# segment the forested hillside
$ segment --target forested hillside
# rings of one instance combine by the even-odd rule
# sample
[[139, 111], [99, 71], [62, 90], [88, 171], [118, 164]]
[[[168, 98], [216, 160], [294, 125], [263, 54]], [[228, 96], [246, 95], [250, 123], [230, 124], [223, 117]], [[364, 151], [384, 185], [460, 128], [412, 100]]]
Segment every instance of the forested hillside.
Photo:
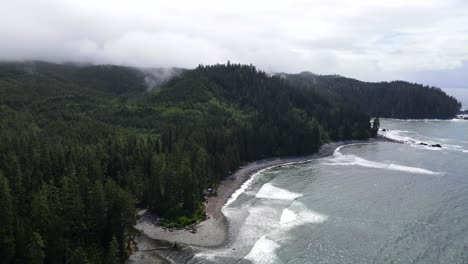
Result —
[[346, 139], [367, 139], [372, 133], [367, 115], [345, 107], [308, 90], [295, 89], [278, 77], [271, 77], [252, 66], [236, 65], [201, 66], [186, 72], [153, 92], [148, 92], [145, 86], [145, 73], [132, 68], [113, 66], [79, 66], [42, 63], [5, 63], [0, 65], [0, 255], [3, 263], [114, 263], [125, 260], [131, 250], [136, 206], [146, 207], [179, 224], [186, 224], [203, 216], [203, 190], [217, 185], [219, 181], [246, 161], [281, 155], [299, 155], [314, 152], [324, 141]]
[[[329, 77], [321, 79], [272, 77], [251, 66], [234, 64], [205, 66], [186, 71], [179, 70], [176, 77], [152, 91], [148, 91], [147, 72], [132, 68], [116, 66], [82, 66], [41, 63], [2, 63], [0, 69], [0, 256], [4, 263], [114, 263], [125, 260], [133, 248], [135, 207], [146, 207], [177, 224], [187, 224], [203, 217], [203, 190], [216, 185], [244, 162], [275, 156], [300, 155], [315, 152], [322, 143], [332, 140], [365, 139], [375, 134], [369, 123], [369, 115], [389, 116], [399, 117], [407, 111], [409, 117], [424, 117], [417, 114], [426, 107], [433, 117], [448, 117], [457, 104], [437, 89], [420, 88], [400, 82], [379, 84], [375, 89], [355, 80]], [[399, 106], [388, 106], [389, 98], [398, 98]], [[411, 99], [421, 97], [420, 103], [410, 107]], [[390, 93], [390, 87], [397, 87]]]
[[337, 101], [352, 106], [357, 110], [364, 112], [372, 116], [392, 118], [416, 119], [431, 118], [438, 118], [442, 119], [453, 118], [459, 111], [461, 104], [454, 98], [448, 95], [440, 89], [402, 81], [384, 82], [374, 83], [364, 82], [336, 75], [316, 75], [308, 72], [304, 72], [299, 74], [278, 74], [287, 80], [290, 84], [294, 86], [312, 90], [327, 97], [333, 97]]
[[[146, 207], [177, 224], [187, 224], [203, 217], [203, 190], [216, 185], [244, 162], [275, 156], [308, 154], [316, 151], [321, 144], [330, 140], [365, 139], [377, 133], [370, 126], [369, 115], [349, 103], [356, 99], [354, 95], [346, 96], [298, 85], [277, 76], [270, 76], [252, 66], [230, 64], [199, 67], [193, 70], [179, 71], [177, 76], [154, 91], [147, 91], [147, 73], [138, 69], [116, 66], [80, 66], [43, 63], [2, 63], [0, 67], [0, 257], [4, 263], [116, 263], [126, 259], [132, 248], [136, 207]], [[434, 102], [434, 107], [441, 108], [446, 106]], [[395, 97], [405, 97], [397, 92]]]

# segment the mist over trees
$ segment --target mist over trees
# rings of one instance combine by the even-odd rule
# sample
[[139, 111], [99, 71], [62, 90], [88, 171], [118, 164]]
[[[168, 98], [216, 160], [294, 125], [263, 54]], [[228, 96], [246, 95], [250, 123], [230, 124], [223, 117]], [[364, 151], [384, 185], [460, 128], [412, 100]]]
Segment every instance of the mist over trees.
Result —
[[[351, 103], [356, 97], [353, 92], [348, 96], [297, 85], [279, 76], [270, 76], [250, 65], [235, 64], [204, 66], [183, 72], [154, 91], [147, 91], [144, 73], [132, 68], [117, 66], [80, 66], [39, 63], [32, 64], [11, 63], [0, 66], [0, 257], [4, 263], [115, 263], [124, 261], [132, 251], [136, 207], [146, 207], [169, 219], [185, 223], [189, 223], [203, 216], [203, 190], [216, 185], [245, 162], [275, 156], [312, 154], [324, 143], [332, 140], [365, 139], [376, 134], [377, 123], [371, 128], [369, 113]], [[425, 100], [433, 100], [435, 109], [444, 109], [444, 95], [431, 92]], [[405, 93], [398, 90], [395, 95], [405, 97]], [[387, 109], [374, 111], [383, 113]]]

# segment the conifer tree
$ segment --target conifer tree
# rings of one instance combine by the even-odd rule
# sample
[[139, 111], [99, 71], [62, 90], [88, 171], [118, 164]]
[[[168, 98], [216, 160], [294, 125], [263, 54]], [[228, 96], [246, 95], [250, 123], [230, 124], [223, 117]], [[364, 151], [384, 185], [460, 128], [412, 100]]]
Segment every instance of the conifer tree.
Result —
[[115, 236], [113, 236], [111, 241], [109, 245], [108, 251], [107, 251], [105, 263], [108, 264], [116, 264], [120, 263], [119, 254], [119, 246], [117, 240]]
[[35, 232], [34, 231], [31, 235], [30, 242], [28, 246], [28, 251], [29, 263], [36, 264], [40, 264], [44, 263], [45, 254], [44, 252], [45, 244], [41, 235]]
[[103, 186], [100, 181], [96, 181], [89, 192], [89, 203], [87, 207], [88, 209], [89, 220], [88, 221], [88, 227], [92, 233], [96, 235], [98, 238], [102, 238], [106, 228], [107, 222], [107, 203]]
[[377, 135], [380, 125], [380, 122], [379, 118], [375, 118], [372, 124], [372, 135], [375, 136]]
[[13, 226], [14, 222], [14, 216], [12, 200], [9, 187], [7, 178], [0, 172], [0, 259], [6, 263], [10, 263], [13, 259], [15, 252], [15, 245], [14, 230]]
[[47, 234], [49, 228], [50, 220], [52, 219], [51, 214], [49, 207], [48, 194], [48, 186], [44, 184], [38, 193], [33, 196], [31, 207], [32, 208], [31, 213], [33, 220], [34, 230], [42, 234]]

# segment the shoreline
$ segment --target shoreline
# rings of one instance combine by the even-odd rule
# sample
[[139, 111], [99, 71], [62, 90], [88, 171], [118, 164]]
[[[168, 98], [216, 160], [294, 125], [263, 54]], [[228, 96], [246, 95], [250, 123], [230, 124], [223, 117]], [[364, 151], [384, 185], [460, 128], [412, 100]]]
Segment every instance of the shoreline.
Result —
[[[319, 150], [315, 153], [307, 156], [283, 157], [270, 158], [251, 162], [240, 168], [229, 177], [221, 181], [217, 189], [217, 196], [209, 197], [205, 203], [205, 211], [207, 215], [207, 219], [201, 222], [196, 225], [197, 233], [192, 233], [184, 229], [170, 231], [159, 226], [155, 222], [156, 217], [147, 211], [140, 211], [141, 216], [137, 221], [135, 228], [141, 232], [140, 237], [136, 239], [140, 250], [135, 252], [130, 258], [128, 263], [144, 263], [141, 260], [148, 256], [147, 251], [141, 251], [141, 249], [151, 248], [150, 243], [154, 246], [165, 246], [176, 243], [182, 248], [182, 251], [188, 251], [183, 254], [193, 255], [193, 248], [215, 248], [225, 245], [228, 241], [228, 234], [229, 223], [221, 210], [231, 198], [256, 173], [268, 169], [293, 164], [307, 163], [313, 160], [326, 157], [331, 156], [338, 147], [345, 145], [356, 143], [393, 142], [400, 143], [393, 140], [380, 136], [366, 140], [352, 140], [327, 143], [321, 146]], [[161, 263], [179, 262], [172, 253], [180, 251], [172, 249], [158, 250], [152, 257], [156, 255]], [[243, 191], [239, 191], [239, 196], [242, 192]], [[146, 262], [149, 263], [158, 263], [156, 262]]]

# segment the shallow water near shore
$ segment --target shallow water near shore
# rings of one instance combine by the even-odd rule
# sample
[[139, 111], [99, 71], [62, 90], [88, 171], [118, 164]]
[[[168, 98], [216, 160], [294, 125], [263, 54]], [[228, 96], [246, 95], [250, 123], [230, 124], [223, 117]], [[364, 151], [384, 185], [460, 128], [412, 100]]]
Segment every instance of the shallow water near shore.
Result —
[[[226, 246], [214, 249], [196, 248], [197, 253], [190, 263], [468, 263], [468, 121], [458, 120], [438, 120], [404, 121], [386, 119], [381, 121], [381, 127], [390, 131], [382, 132], [385, 136], [405, 142], [401, 144], [385, 142], [349, 144], [338, 148], [333, 155], [303, 164], [292, 164], [265, 170], [253, 180], [223, 210], [229, 224], [229, 237]], [[420, 145], [421, 141], [428, 144], [441, 144], [442, 148]]]

